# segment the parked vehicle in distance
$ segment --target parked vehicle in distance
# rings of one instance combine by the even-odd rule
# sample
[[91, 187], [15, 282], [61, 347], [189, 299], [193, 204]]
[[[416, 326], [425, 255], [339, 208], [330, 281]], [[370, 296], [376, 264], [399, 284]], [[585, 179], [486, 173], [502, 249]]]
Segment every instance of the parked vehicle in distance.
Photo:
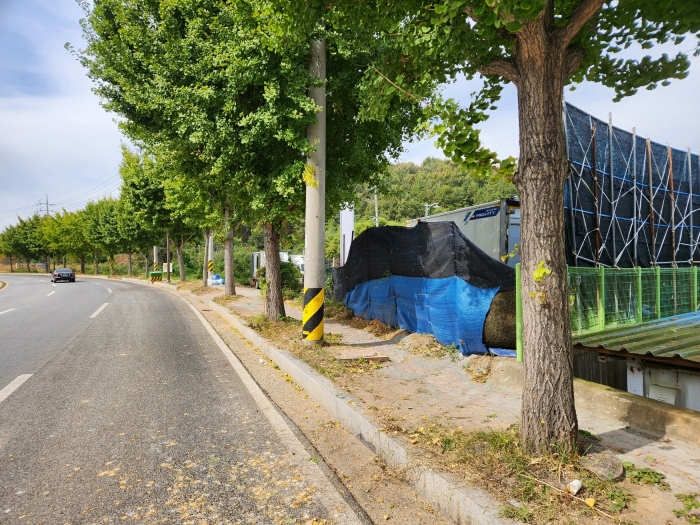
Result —
[[65, 280], [71, 282], [75, 282], [75, 274], [73, 270], [69, 268], [56, 268], [52, 274], [51, 282], [57, 282], [60, 280]]

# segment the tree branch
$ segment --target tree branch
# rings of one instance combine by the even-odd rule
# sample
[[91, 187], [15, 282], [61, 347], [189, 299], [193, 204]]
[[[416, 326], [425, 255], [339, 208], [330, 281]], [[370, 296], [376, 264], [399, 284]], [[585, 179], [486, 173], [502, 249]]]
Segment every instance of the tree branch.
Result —
[[378, 74], [387, 82], [395, 88], [406, 95], [412, 98], [419, 103], [425, 103], [425, 101], [421, 99], [397, 85], [396, 83], [392, 82], [389, 78], [379, 71], [376, 67], [372, 66], [372, 69]]
[[517, 84], [520, 76], [519, 72], [515, 66], [510, 60], [496, 59], [489, 64], [478, 69], [481, 74], [488, 75], [497, 75], [502, 77], [507, 80]]
[[578, 33], [581, 29], [603, 5], [604, 0], [581, 0], [571, 15], [567, 24], [563, 27], [556, 29], [553, 33], [553, 38], [563, 47], [568, 46], [571, 41]]
[[565, 79], [568, 79], [579, 67], [583, 58], [585, 57], [585, 53], [584, 49], [578, 46], [571, 46], [567, 49], [564, 63]]

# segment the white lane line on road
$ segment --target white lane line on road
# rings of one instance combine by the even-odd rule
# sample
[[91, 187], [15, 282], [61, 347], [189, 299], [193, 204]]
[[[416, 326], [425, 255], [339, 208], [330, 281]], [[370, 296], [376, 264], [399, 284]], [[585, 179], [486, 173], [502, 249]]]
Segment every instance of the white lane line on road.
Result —
[[0, 315], [6, 313], [16, 310], [16, 308], [13, 308], [0, 312]]
[[47, 297], [52, 295], [56, 292], [54, 291], [56, 290], [52, 291], [48, 294], [47, 293]]
[[53, 285], [51, 286], [56, 287], [56, 284], [54, 283], [51, 284]]
[[113, 293], [111, 289], [109, 288], [107, 288], [107, 289], [110, 294]]
[[293, 432], [287, 423], [277, 411], [261, 388], [232, 351], [202, 314], [191, 302], [185, 301], [203, 325], [241, 380], [243, 384], [281, 440], [292, 453], [294, 458], [299, 461], [298, 465], [310, 479], [323, 480], [317, 487], [329, 503], [328, 510], [335, 509], [336, 522], [342, 524], [350, 524], [359, 523], [356, 515], [346, 502], [327, 480], [325, 475]]
[[91, 318], [96, 318], [106, 307], [109, 303], [104, 303], [101, 307], [96, 310], [90, 317]]
[[4, 401], [8, 397], [24, 383], [28, 379], [33, 375], [31, 374], [25, 374], [19, 376], [4, 388], [0, 392], [0, 402]]

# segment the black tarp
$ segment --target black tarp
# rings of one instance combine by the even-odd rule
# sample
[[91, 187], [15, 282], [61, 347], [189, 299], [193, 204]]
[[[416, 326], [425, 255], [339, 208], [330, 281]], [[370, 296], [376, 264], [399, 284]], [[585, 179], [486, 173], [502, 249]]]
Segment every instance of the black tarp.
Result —
[[342, 303], [347, 293], [361, 283], [394, 275], [410, 277], [443, 278], [458, 276], [471, 285], [480, 288], [498, 288], [503, 291], [515, 289], [515, 274], [514, 269], [492, 258], [467, 239], [453, 222], [420, 223], [412, 228], [393, 226], [370, 228], [358, 236], [352, 243], [347, 262], [343, 267], [334, 269], [333, 299]]

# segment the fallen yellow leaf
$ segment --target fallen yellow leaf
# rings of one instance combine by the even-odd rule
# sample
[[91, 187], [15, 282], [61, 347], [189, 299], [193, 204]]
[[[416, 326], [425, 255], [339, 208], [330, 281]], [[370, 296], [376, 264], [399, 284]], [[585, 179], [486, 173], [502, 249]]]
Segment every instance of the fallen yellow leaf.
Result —
[[596, 502], [597, 501], [593, 498], [587, 498], [586, 500], [585, 498], [585, 502], [589, 507], [593, 508], [595, 506]]

